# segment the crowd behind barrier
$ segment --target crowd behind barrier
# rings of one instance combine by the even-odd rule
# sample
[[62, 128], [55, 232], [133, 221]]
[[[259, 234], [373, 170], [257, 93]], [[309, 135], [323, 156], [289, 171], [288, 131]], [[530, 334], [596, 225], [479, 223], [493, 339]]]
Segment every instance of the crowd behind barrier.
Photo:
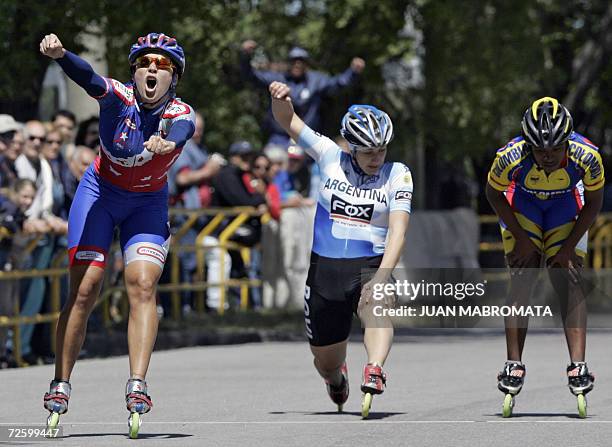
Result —
[[[300, 307], [308, 269], [319, 174], [302, 149], [270, 127], [269, 118], [262, 125], [269, 138], [265, 148], [257, 148], [247, 141], [236, 140], [223, 155], [210, 152], [205, 145], [205, 120], [196, 112], [195, 132], [168, 174], [172, 246], [158, 289], [158, 315], [178, 320], [194, 313], [222, 313], [233, 310]], [[52, 327], [67, 296], [68, 284], [67, 228], [69, 212], [79, 181], [100, 151], [99, 119], [95, 116], [78, 123], [73, 113], [60, 109], [47, 124], [36, 120], [18, 123], [11, 116], [0, 114], [0, 368], [51, 361], [55, 342]], [[503, 267], [503, 251], [495, 216], [477, 216], [471, 209], [460, 208], [447, 211], [416, 211], [412, 216], [402, 263], [405, 267]], [[246, 40], [241, 47], [240, 64], [243, 81], [262, 87], [279, 78], [292, 85], [292, 101], [317, 131], [321, 99], [357, 83], [366, 62], [356, 57], [342, 74], [332, 77], [310, 70], [308, 52], [297, 47], [288, 55], [286, 71], [282, 74], [261, 70], [250, 63], [257, 43]], [[126, 321], [127, 301], [123, 283], [123, 257], [116, 243], [109, 253], [104, 286], [88, 327], [94, 329]], [[589, 267], [612, 268], [612, 214], [601, 215], [590, 232]], [[604, 210], [612, 211], [612, 187], [608, 184]], [[347, 150], [346, 142], [340, 137], [335, 141]]]
[[[309, 241], [312, 231], [303, 221], [312, 221], [313, 198], [309, 195], [317, 189], [317, 174], [311, 175], [312, 165], [308, 163], [303, 149], [293, 144], [288, 147], [271, 145], [260, 151], [247, 141], [237, 141], [228, 148], [228, 159], [217, 153], [210, 155], [203, 143], [204, 121], [202, 115], [197, 113], [195, 134], [186, 144], [168, 176], [168, 189], [172, 210], [169, 221], [173, 237], [173, 247], [158, 289], [158, 312], [177, 318], [195, 311], [223, 313], [232, 308], [261, 308], [271, 303], [289, 305], [297, 301], [296, 282], [305, 277], [308, 253], [302, 242], [298, 251], [290, 244], [284, 265], [279, 254], [271, 258], [280, 269], [266, 268], [271, 261], [267, 252], [265, 273], [272, 278], [262, 287], [262, 245], [277, 246], [282, 235], [291, 235], [288, 240]], [[30, 324], [42, 321], [54, 321], [67, 296], [67, 244], [68, 216], [79, 182], [100, 151], [99, 120], [94, 117], [77, 124], [74, 113], [59, 110], [48, 123], [32, 120], [21, 124], [8, 115], [0, 115], [0, 283], [0, 367], [51, 360], [54, 334], [50, 327]], [[123, 281], [123, 255], [114, 245], [108, 257], [102, 311], [94, 312], [90, 321], [90, 327], [121, 321], [125, 316]], [[12, 324], [12, 331], [5, 329]]]

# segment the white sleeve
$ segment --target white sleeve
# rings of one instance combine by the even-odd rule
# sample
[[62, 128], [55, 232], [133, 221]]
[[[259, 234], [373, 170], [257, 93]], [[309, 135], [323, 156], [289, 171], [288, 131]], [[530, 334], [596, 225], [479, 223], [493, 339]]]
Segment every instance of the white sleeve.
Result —
[[304, 127], [300, 133], [297, 143], [300, 147], [304, 148], [306, 152], [315, 162], [319, 163], [323, 157], [331, 152], [335, 153], [341, 150], [338, 145], [328, 138], [314, 131], [305, 124]]
[[53, 175], [52, 170], [49, 164], [45, 159], [41, 159], [41, 171], [43, 194], [42, 199], [42, 215], [44, 216], [48, 215], [52, 213], [53, 205]]
[[390, 188], [389, 207], [390, 211], [402, 210], [410, 213], [413, 189], [412, 175], [408, 167], [402, 163], [395, 162], [393, 165], [390, 175]]

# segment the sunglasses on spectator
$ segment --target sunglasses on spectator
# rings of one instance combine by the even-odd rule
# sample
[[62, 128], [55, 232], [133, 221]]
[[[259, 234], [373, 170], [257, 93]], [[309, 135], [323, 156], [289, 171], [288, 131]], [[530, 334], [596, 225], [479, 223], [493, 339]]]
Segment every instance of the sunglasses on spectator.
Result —
[[0, 140], [7, 141], [12, 141], [13, 138], [16, 132], [14, 131], [7, 131], [9, 132], [1, 133], [0, 134]]
[[146, 56], [146, 55], [137, 58], [134, 64], [135, 68], [148, 68], [151, 63], [155, 63], [156, 67], [163, 70], [173, 70], [174, 66], [173, 62], [168, 58], [160, 55], [158, 56]]
[[27, 138], [31, 141], [33, 141], [37, 140], [44, 141], [46, 137], [42, 136], [31, 135]]
[[48, 144], [56, 144], [61, 145], [62, 143], [62, 141], [60, 140], [51, 140], [47, 139], [44, 141]]

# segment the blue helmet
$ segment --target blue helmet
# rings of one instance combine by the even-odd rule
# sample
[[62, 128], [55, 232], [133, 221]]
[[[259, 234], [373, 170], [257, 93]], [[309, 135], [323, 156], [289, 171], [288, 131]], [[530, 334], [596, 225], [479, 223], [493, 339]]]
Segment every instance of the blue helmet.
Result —
[[371, 105], [352, 105], [344, 116], [341, 123], [341, 135], [346, 139], [353, 150], [376, 148], [387, 146], [393, 137], [393, 125], [389, 115]]
[[184, 51], [175, 38], [170, 37], [162, 33], [150, 33], [145, 36], [139, 37], [137, 42], [131, 46], [130, 52], [128, 58], [130, 65], [133, 65], [136, 59], [140, 56], [147, 53], [158, 53], [167, 56], [173, 61], [177, 68], [179, 77], [182, 76], [185, 70], [185, 58]]

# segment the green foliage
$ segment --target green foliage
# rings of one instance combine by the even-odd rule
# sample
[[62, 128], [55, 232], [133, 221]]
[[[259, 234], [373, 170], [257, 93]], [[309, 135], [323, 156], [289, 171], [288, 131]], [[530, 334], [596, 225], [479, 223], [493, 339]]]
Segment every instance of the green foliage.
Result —
[[4, 56], [2, 60], [7, 64], [0, 72], [0, 110], [11, 113], [23, 120], [34, 117], [44, 73], [50, 61], [38, 53], [39, 44], [44, 35], [59, 30], [64, 38], [71, 43], [71, 48], [78, 51], [82, 48], [77, 39], [78, 34], [89, 24], [95, 23], [100, 14], [100, 8], [98, 2], [91, 0], [69, 0], [65, 1], [51, 0], [43, 3], [35, 0], [1, 0], [0, 5], [0, 54]]
[[[612, 113], [609, 97], [612, 74], [609, 39], [610, 27], [608, 3], [602, 0], [514, 0], [484, 0], [465, 2], [454, 0], [341, 0], [228, 0], [222, 1], [200, 0], [172, 2], [168, 4], [129, 0], [70, 0], [64, 1], [0, 0], [0, 50], [7, 56], [8, 68], [0, 71], [0, 110], [13, 113], [21, 119], [31, 118], [35, 112], [44, 71], [49, 61], [38, 54], [38, 43], [46, 32], [56, 32], [69, 50], [80, 51], [79, 35], [93, 23], [106, 38], [110, 75], [124, 81], [131, 76], [125, 59], [132, 41], [149, 31], [161, 31], [177, 37], [187, 53], [187, 71], [179, 86], [178, 94], [201, 111], [207, 120], [206, 141], [213, 150], [224, 150], [236, 138], [247, 138], [259, 144], [264, 143], [258, 125], [269, 103], [266, 94], [240, 82], [237, 64], [240, 43], [247, 38], [258, 41], [262, 55], [271, 61], [283, 61], [289, 48], [297, 43], [310, 51], [317, 69], [335, 74], [345, 69], [354, 55], [362, 57], [368, 62], [361, 87], [328, 101], [323, 109], [329, 133], [336, 132], [338, 120], [350, 101], [373, 102], [388, 111], [396, 123], [397, 135], [392, 156], [406, 158], [417, 140], [424, 141], [427, 155], [438, 160], [485, 156], [519, 132], [520, 115], [530, 102], [539, 96], [548, 95], [571, 99], [577, 127], [602, 145], [611, 146], [606, 128]], [[403, 68], [418, 53], [423, 61], [425, 84], [415, 87], [391, 81], [382, 74], [392, 64]], [[424, 37], [418, 47], [406, 26], [408, 17]]]

